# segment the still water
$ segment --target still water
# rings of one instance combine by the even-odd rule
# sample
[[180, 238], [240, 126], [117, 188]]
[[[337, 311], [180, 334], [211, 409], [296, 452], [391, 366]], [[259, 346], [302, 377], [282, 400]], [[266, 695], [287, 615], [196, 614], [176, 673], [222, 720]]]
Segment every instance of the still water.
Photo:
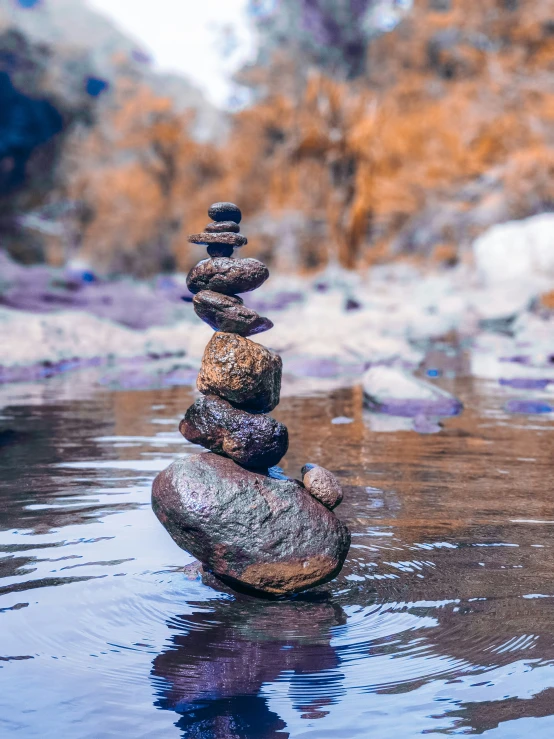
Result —
[[[52, 391], [42, 403], [14, 403], [0, 410], [0, 737], [67, 739], [189, 737], [197, 739], [344, 738], [408, 739], [421, 736], [482, 734], [493, 739], [516, 739], [532, 731], [537, 739], [554, 736], [554, 425], [550, 417], [506, 415], [507, 390], [465, 379], [448, 386], [467, 404], [463, 416], [448, 420], [440, 435], [372, 432], [363, 415], [360, 388], [285, 398], [275, 413], [291, 430], [291, 449], [282, 467], [295, 476], [306, 461], [323, 463], [342, 477], [346, 500], [337, 511], [353, 532], [353, 545], [340, 578], [316, 592], [277, 603], [216, 592], [182, 570], [192, 559], [176, 547], [150, 511], [150, 488], [155, 474], [179, 455], [198, 451], [179, 436], [176, 425], [193, 398], [190, 388], [100, 393], [79, 402]], [[352, 418], [353, 423], [331, 423], [337, 417]]]

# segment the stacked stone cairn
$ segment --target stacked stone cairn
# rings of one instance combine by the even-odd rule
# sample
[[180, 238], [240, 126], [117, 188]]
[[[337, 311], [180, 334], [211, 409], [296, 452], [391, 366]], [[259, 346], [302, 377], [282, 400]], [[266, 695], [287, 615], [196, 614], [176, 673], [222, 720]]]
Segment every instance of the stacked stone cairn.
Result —
[[233, 258], [233, 251], [248, 242], [240, 233], [241, 210], [234, 204], [225, 202], [212, 205], [207, 214], [213, 219], [204, 232], [189, 237], [190, 243], [206, 245], [209, 257], [199, 262], [186, 278], [196, 314], [215, 330], [204, 354], [196, 386], [202, 395], [188, 410], [179, 427], [185, 439], [209, 449], [209, 453], [186, 455], [157, 476], [153, 486], [153, 509], [176, 543], [202, 562], [204, 570], [235, 589], [275, 595], [293, 594], [333, 579], [340, 572], [350, 545], [350, 531], [331, 511], [342, 501], [342, 488], [333, 474], [319, 465], [308, 464], [302, 469], [303, 483], [287, 477], [277, 465], [288, 450], [288, 428], [267, 414], [279, 404], [282, 369], [281, 357], [247, 337], [272, 329], [273, 323], [245, 305], [238, 294], [256, 290], [270, 277], [267, 267], [253, 258]]

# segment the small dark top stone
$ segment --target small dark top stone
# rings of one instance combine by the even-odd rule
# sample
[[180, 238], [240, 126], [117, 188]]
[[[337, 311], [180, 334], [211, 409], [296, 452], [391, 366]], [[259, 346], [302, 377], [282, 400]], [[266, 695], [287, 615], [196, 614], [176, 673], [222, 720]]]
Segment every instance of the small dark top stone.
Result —
[[238, 233], [240, 232], [240, 228], [238, 224], [232, 221], [228, 221], [218, 222], [214, 221], [205, 226], [205, 232], [210, 233], [216, 233], [229, 232]]
[[230, 232], [216, 233], [202, 232], [204, 233], [190, 235], [187, 240], [191, 243], [205, 245], [215, 244], [239, 247], [246, 245], [247, 241], [246, 237], [240, 234]]
[[267, 470], [278, 463], [286, 453], [288, 448], [288, 432], [285, 426], [268, 415], [254, 415], [235, 408], [227, 401], [214, 395], [198, 398], [188, 410], [179, 427], [180, 432], [190, 442], [201, 445], [213, 452], [229, 457], [240, 464], [250, 468]]
[[214, 221], [222, 222], [225, 221], [232, 221], [238, 224], [241, 222], [242, 216], [240, 209], [235, 204], [228, 202], [219, 202], [211, 205], [208, 211], [209, 217]]
[[233, 259], [227, 258], [214, 258], [202, 260], [191, 270], [187, 278], [187, 288], [194, 294], [204, 290], [210, 290], [229, 295], [247, 292], [254, 290], [261, 286], [269, 277], [269, 269], [259, 261], [252, 258]]
[[209, 256], [213, 258], [228, 258], [232, 257], [234, 251], [234, 247], [220, 244], [213, 244], [207, 246], [207, 251]]
[[234, 333], [244, 336], [250, 336], [268, 330], [274, 326], [269, 319], [259, 316], [257, 312], [245, 306], [241, 298], [234, 296], [230, 296], [209, 290], [203, 290], [194, 296], [193, 302], [195, 311], [198, 316], [215, 330], [230, 333]]

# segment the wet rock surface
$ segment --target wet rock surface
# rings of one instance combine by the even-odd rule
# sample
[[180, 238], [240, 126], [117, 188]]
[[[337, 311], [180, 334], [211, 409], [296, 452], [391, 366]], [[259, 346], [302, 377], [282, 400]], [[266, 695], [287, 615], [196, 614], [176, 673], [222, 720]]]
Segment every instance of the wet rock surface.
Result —
[[302, 468], [302, 481], [305, 488], [312, 496], [318, 500], [330, 510], [334, 509], [342, 502], [343, 496], [342, 488], [336, 476], [328, 470], [318, 465], [308, 464]]
[[211, 205], [208, 211], [209, 217], [214, 221], [218, 222], [231, 221], [239, 224], [242, 218], [242, 214], [240, 208], [234, 204], [229, 202], [218, 202]]
[[190, 272], [187, 278], [187, 287], [194, 294], [204, 290], [211, 290], [229, 295], [247, 292], [257, 289], [269, 278], [269, 272], [267, 267], [257, 260], [250, 258], [235, 259], [225, 258], [203, 259]]
[[274, 409], [279, 402], [282, 372], [282, 361], [279, 356], [259, 344], [236, 334], [216, 332], [206, 348], [197, 382], [198, 390], [204, 394], [214, 394], [226, 399], [239, 408], [255, 413], [265, 413]]
[[155, 513], [177, 544], [197, 558], [217, 576], [233, 585], [276, 595], [293, 594], [333, 579], [341, 569], [350, 545], [350, 533], [339, 519], [305, 491], [298, 482], [278, 480], [244, 469], [231, 460], [210, 452], [177, 460], [154, 480], [152, 502]]
[[215, 453], [222, 454], [247, 467], [265, 470], [277, 464], [288, 451], [288, 431], [284, 425], [267, 415], [253, 415], [233, 407], [230, 403], [216, 396], [207, 396], [198, 399], [187, 411], [179, 427], [180, 432], [190, 442], [201, 445]]
[[204, 321], [217, 331], [240, 334], [242, 336], [249, 336], [266, 331], [273, 327], [273, 323], [268, 318], [262, 317], [255, 311], [245, 306], [241, 298], [234, 296], [229, 296], [209, 290], [204, 290], [194, 296], [193, 303], [196, 314]]
[[209, 233], [211, 232], [202, 232], [202, 233], [190, 235], [187, 240], [191, 243], [202, 245], [209, 245], [213, 244], [230, 246], [235, 247], [241, 247], [247, 244], [247, 238], [239, 233], [227, 232]]

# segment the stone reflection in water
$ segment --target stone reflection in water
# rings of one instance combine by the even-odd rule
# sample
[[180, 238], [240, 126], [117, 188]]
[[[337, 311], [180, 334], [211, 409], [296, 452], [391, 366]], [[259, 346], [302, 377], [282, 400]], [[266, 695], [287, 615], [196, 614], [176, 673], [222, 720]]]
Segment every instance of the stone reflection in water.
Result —
[[[285, 724], [277, 714], [270, 710], [267, 700], [260, 692], [263, 684], [276, 681], [283, 672], [292, 672], [290, 692], [294, 708], [302, 712], [303, 718], [316, 719], [328, 715], [324, 708], [340, 698], [342, 675], [337, 669], [340, 660], [330, 642], [333, 627], [346, 623], [346, 617], [342, 609], [324, 597], [313, 594], [286, 602], [260, 601], [247, 597], [219, 602], [215, 609], [185, 616], [179, 621], [172, 620], [168, 625], [174, 631], [168, 647], [154, 659], [152, 673], [156, 696], [155, 705], [161, 709], [174, 711], [182, 717], [176, 722], [185, 737], [208, 739], [269, 739], [290, 737]], [[295, 678], [312, 675], [309, 681], [303, 679], [301, 689], [295, 692]]]

